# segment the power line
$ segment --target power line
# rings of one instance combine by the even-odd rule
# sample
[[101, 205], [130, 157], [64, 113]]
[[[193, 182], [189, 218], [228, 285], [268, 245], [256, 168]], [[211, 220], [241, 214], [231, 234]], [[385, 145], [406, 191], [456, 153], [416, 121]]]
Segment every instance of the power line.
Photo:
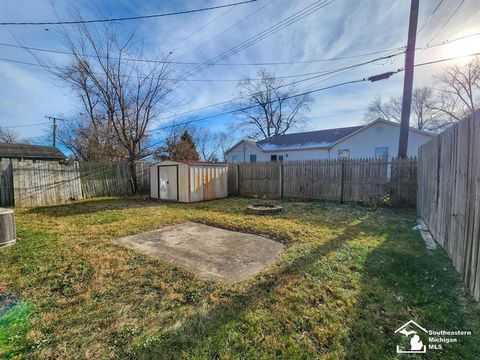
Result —
[[[266, 66], [283, 65], [302, 64], [326, 62], [356, 58], [404, 49], [404, 47], [397, 47], [399, 48], [394, 48], [369, 52], [351, 55], [319, 59], [315, 59], [296, 61], [270, 62], [233, 63], [218, 63], [211, 65], [220, 66]], [[16, 48], [34, 51], [67, 55], [75, 55], [71, 52], [59, 50], [34, 47], [23, 45], [4, 43], [0, 42], [0, 46]], [[162, 63], [184, 65], [201, 65], [205, 62], [184, 62], [173, 60], [172, 61], [166, 60], [160, 60], [137, 58], [122, 58], [122, 60], [139, 62], [154, 63]], [[108, 58], [113, 60], [117, 60], [120, 58], [114, 57], [101, 56], [101, 58]], [[91, 57], [98, 57], [97, 55], [89, 54], [85, 54], [82, 56]]]
[[336, 0], [318, 0], [290, 16], [282, 20], [276, 24], [264, 30], [245, 41], [229, 49], [216, 57], [209, 60], [191, 70], [184, 73], [181, 79], [189, 77], [201, 71], [202, 71], [216, 63], [220, 62], [245, 49], [285, 28], [311, 14], [335, 1]]
[[439, 0], [439, 1], [436, 6], [432, 12], [428, 17], [424, 23], [420, 28], [417, 33], [417, 35], [420, 34], [420, 33], [431, 19], [437, 11], [444, 1], [445, 0]]
[[228, 13], [234, 9], [235, 8], [230, 8], [225, 11], [208, 22], [190, 33], [175, 44], [175, 49], [172, 50], [173, 53], [179, 46], [181, 44], [189, 39], [202, 31], [210, 25]]
[[[203, 122], [209, 120], [226, 115], [258, 107], [258, 105], [251, 105], [243, 108], [232, 110], [215, 115], [206, 117], [199, 119], [195, 119], [171, 125], [167, 125], [150, 131], [155, 131], [167, 129], [174, 127], [186, 125], [193, 123]], [[369, 80], [366, 78], [362, 78], [364, 79], [353, 80], [335, 84], [328, 86], [307, 91], [289, 96], [281, 99], [286, 100], [297, 97], [303, 96], [322, 91], [338, 87], [356, 83], [364, 82]], [[143, 148], [147, 149], [158, 145], [160, 143], [155, 143]]]
[[221, 32], [208, 40], [204, 42], [203, 42], [193, 49], [185, 53], [180, 55], [176, 60], [183, 58], [202, 47], [229, 31], [236, 26], [241, 23], [253, 16], [261, 10], [271, 4], [274, 0], [270, 0], [265, 4], [255, 10], [244, 17], [237, 21], [226, 29]]
[[417, 50], [424, 50], [430, 48], [432, 48], [449, 44], [453, 42], [454, 42], [468, 38], [480, 35], [480, 31], [476, 33], [470, 34], [462, 36], [449, 40], [444, 40], [432, 45], [425, 46], [424, 48], [417, 48]]
[[[369, 52], [351, 55], [319, 59], [315, 59], [295, 61], [267, 62], [225, 63], [217, 63], [211, 65], [213, 66], [267, 66], [286, 65], [303, 64], [327, 62], [357, 58], [393, 51], [406, 49], [404, 47], [397, 47], [399, 48], [394, 48]], [[15, 44], [3, 43], [0, 42], [0, 46], [24, 49], [26, 50], [67, 55], [72, 55], [74, 53], [60, 50], [33, 47]], [[151, 63], [162, 63], [184, 65], [201, 65], [206, 62], [184, 62], [178, 61], [160, 60], [137, 58], [124, 58], [122, 60]], [[419, 47], [415, 50], [424, 50], [445, 45], [468, 38], [480, 35], [480, 31], [476, 33], [470, 34], [451, 39], [447, 39], [424, 47]], [[86, 57], [98, 57], [95, 55], [89, 54], [85, 54]], [[118, 60], [120, 58], [113, 57], [107, 57], [114, 60]], [[101, 56], [101, 58], [108, 58], [105, 56]]]
[[[177, 123], [173, 125], [169, 125], [156, 128], [148, 131], [151, 132], [166, 129], [173, 127], [178, 126], [189, 124], [195, 122], [201, 122], [226, 115], [242, 110], [242, 109], [237, 109], [206, 117], [205, 118], [195, 119], [181, 123]], [[303, 92], [299, 94], [292, 95], [292, 97], [296, 97], [313, 93], [333, 88], [356, 83], [369, 81], [371, 79], [376, 77], [371, 75], [371, 77], [348, 81], [331, 85], [325, 87]], [[420, 63], [413, 65], [416, 67], [425, 66], [433, 64], [465, 58], [476, 56], [480, 56], [480, 52], [458, 57], [453, 57], [426, 62]], [[234, 99], [217, 104], [214, 104], [206, 107], [193, 110], [183, 113], [184, 114], [199, 111], [207, 108], [234, 101]], [[3, 128], [7, 128], [26, 127], [42, 125], [49, 124], [47, 123], [39, 123], [35, 124], [21, 125], [16, 126], [2, 127]], [[404, 71], [404, 69], [398, 69], [398, 70], [387, 73], [391, 75]], [[152, 147], [157, 145], [159, 143], [148, 146], [147, 148]], [[254, 107], [254, 106], [243, 109], [246, 110]]]
[[[345, 67], [338, 68], [334, 69], [329, 69], [321, 71], [308, 73], [297, 74], [282, 76], [277, 76], [276, 79], [284, 79], [300, 77], [311, 76], [317, 77], [327, 75], [353, 67], [355, 67], [394, 57], [404, 53], [403, 51], [401, 52], [382, 57], [373, 59], [366, 62]], [[53, 66], [43, 65], [36, 63], [29, 62], [5, 58], [0, 57], [0, 61], [3, 61], [44, 68], [59, 70], [69, 70], [69, 68]], [[226, 82], [253, 81], [260, 80], [260, 78], [225, 79], [221, 78], [219, 79], [186, 79], [182, 81], [191, 82]], [[126, 75], [122, 76], [129, 78], [141, 78], [139, 79], [149, 78], [148, 76], [146, 77]], [[178, 79], [171, 78], [167, 78], [163, 80], [171, 81], [175, 81]], [[93, 74], [103, 75], [103, 73], [95, 73]]]
[[[164, 127], [159, 127], [148, 131], [151, 132], [168, 128], [181, 125], [199, 121], [207, 120], [236, 112], [243, 109], [238, 109], [229, 111], [215, 115], [200, 119], [195, 119], [188, 121], [184, 123], [179, 123], [171, 125]], [[419, 67], [439, 63], [476, 56], [480, 56], [480, 52], [475, 53], [463, 56], [453, 57], [415, 64], [414, 67]], [[373, 76], [360, 80], [356, 80], [352, 82], [348, 82], [337, 84], [314, 90], [305, 92], [296, 95], [294, 96], [299, 96], [303, 94], [307, 94], [319, 91], [352, 83], [363, 81], [373, 81], [377, 76]], [[174, 116], [166, 117], [159, 120], [164, 120], [175, 117], [194, 112], [197, 112], [209, 108], [223, 104], [229, 103], [239, 99], [240, 98], [233, 99], [219, 103], [210, 105], [205, 107], [192, 110]], [[389, 77], [394, 74], [404, 71], [404, 69], [402, 68], [395, 71], [390, 72], [386, 73]]]
[[328, 5], [335, 0], [319, 0], [307, 6], [272, 26], [264, 30], [243, 42], [231, 48], [214, 58], [207, 61], [203, 64], [184, 74], [183, 78], [189, 77], [196, 73], [202, 71], [216, 63], [220, 62], [245, 49], [289, 26], [309, 15]]
[[427, 46], [431, 44], [431, 43], [435, 38], [446, 26], [450, 21], [457, 13], [463, 4], [464, 4], [465, 0], [462, 0], [457, 7], [453, 12], [442, 25], [439, 30], [438, 30], [427, 44]]
[[443, 62], [456, 60], [460, 59], [467, 58], [475, 56], [480, 56], [480, 52], [462, 56], [453, 57], [442, 59], [425, 62], [417, 64], [415, 64], [415, 67], [423, 66], [428, 65], [439, 63]]
[[[386, 60], [394, 57], [404, 53], [403, 51], [399, 53], [390, 54], [390, 55], [372, 59], [368, 61], [363, 62], [332, 70], [304, 79], [284, 84], [278, 88], [281, 88], [294, 85], [328, 75], [349, 70], [372, 63], [382, 60]], [[188, 114], [193, 112], [197, 112], [221, 105], [224, 105], [231, 102], [239, 100], [246, 97], [238, 97], [233, 99], [213, 104], [207, 106], [184, 112], [174, 115], [165, 117], [159, 120], [165, 120]]]
[[44, 125], [49, 124], [48, 122], [44, 122], [42, 123], [29, 124], [23, 125], [5, 126], [0, 126], [1, 129], [21, 128], [28, 127]]
[[62, 21], [38, 22], [0, 22], [0, 26], [9, 26], [26, 25], [30, 26], [47, 25], [63, 25], [84, 24], [99, 23], [112, 22], [125, 21], [146, 19], [163, 17], [187, 14], [207, 11], [224, 8], [241, 5], [254, 2], [258, 0], [247, 0], [245, 1], [221, 5], [210, 7], [195, 9], [173, 12], [171, 13], [155, 14], [139, 16], [125, 17], [98, 19], [84, 20]]

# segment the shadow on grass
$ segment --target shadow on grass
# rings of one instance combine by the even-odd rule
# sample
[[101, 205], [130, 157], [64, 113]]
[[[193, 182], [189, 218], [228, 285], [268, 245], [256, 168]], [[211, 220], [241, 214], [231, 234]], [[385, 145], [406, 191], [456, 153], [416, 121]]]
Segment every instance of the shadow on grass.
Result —
[[226, 299], [220, 304], [207, 311], [198, 311], [167, 330], [155, 336], [151, 337], [139, 347], [135, 349], [135, 358], [148, 359], [166, 359], [189, 358], [194, 353], [200, 357], [219, 358], [221, 354], [226, 355], [229, 349], [219, 349], [212, 347], [208, 349], [208, 355], [204, 354], [198, 355], [197, 352], [202, 352], [201, 346], [203, 342], [215, 336], [222, 331], [222, 327], [227, 324], [242, 319], [244, 312], [255, 306], [255, 302], [281, 290], [284, 286], [284, 278], [288, 276], [302, 275], [307, 267], [312, 266], [329, 253], [335, 251], [361, 230], [355, 225], [345, 227], [342, 233], [326, 243], [316, 244], [307, 249], [300, 250], [301, 254], [297, 254], [291, 260], [289, 259], [278, 265], [278, 269], [268, 274], [261, 275], [258, 280], [253, 280], [245, 289], [228, 294]]
[[166, 204], [159, 201], [143, 196], [130, 196], [132, 197], [110, 198], [98, 198], [78, 201], [66, 204], [49, 206], [36, 207], [32, 208], [27, 211], [28, 214], [40, 214], [55, 217], [63, 217], [77, 215], [96, 213], [104, 211], [115, 210], [120, 210], [134, 208], [157, 207]]
[[[413, 320], [428, 330], [471, 330], [474, 335], [461, 337], [458, 344], [442, 344], [443, 351], [428, 350], [424, 358], [433, 359], [476, 359], [480, 353], [480, 309], [463, 286], [461, 279], [441, 247], [435, 251], [427, 250], [417, 231], [414, 234], [409, 226], [401, 226], [394, 234], [390, 233], [385, 241], [367, 255], [355, 314], [352, 320], [347, 348], [347, 359], [387, 359], [396, 358], [396, 345], [409, 350], [409, 337], [393, 332], [409, 320]], [[428, 345], [428, 334], [417, 332], [423, 343]]]

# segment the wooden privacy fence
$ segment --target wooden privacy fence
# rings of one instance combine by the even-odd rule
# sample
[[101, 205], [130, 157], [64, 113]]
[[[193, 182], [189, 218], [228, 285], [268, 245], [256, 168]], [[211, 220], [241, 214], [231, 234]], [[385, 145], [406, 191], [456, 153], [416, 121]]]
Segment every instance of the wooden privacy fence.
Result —
[[433, 237], [446, 251], [458, 272], [462, 275], [464, 282], [471, 290], [476, 300], [480, 300], [480, 147], [480, 112], [452, 126], [437, 137], [420, 147], [418, 165], [418, 186], [417, 209], [420, 215], [427, 225]]
[[415, 206], [416, 192], [416, 158], [402, 160], [393, 160], [392, 162], [362, 159], [345, 161], [331, 160], [255, 163], [229, 164], [228, 185], [230, 194], [277, 199], [324, 200], [330, 200], [349, 203], [362, 203], [370, 205], [386, 204]]
[[[26, 207], [59, 204], [74, 200], [99, 196], [132, 195], [133, 191], [131, 171], [127, 162], [96, 163], [92, 162], [82, 162], [62, 163], [54, 161], [42, 161], [7, 159], [0, 159], [0, 206], [9, 206]], [[148, 194], [150, 190], [149, 164], [137, 162], [136, 167], [137, 182], [140, 194]]]
[[79, 174], [78, 163], [67, 164], [63, 164], [53, 161], [38, 161], [26, 160], [22, 161], [12, 160], [13, 190], [13, 197], [15, 205], [20, 207], [24, 207], [59, 204], [72, 200], [82, 199], [82, 191]]

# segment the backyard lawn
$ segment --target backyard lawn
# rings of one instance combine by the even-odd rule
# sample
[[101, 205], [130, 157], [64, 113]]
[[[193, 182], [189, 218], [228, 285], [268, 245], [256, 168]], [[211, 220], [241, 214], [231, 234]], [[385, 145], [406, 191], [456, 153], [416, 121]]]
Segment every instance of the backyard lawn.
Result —
[[[396, 359], [396, 346], [402, 338], [393, 332], [411, 318], [427, 329], [444, 330], [470, 330], [474, 335], [462, 337], [459, 343], [443, 344], [444, 351], [428, 351], [425, 358], [460, 359], [478, 359], [480, 352], [480, 310], [465, 290], [460, 279], [442, 250], [426, 250], [418, 232], [411, 231], [416, 219], [414, 210], [377, 209], [317, 202], [283, 202], [286, 212], [266, 218], [245, 214], [244, 208], [256, 200], [233, 198], [195, 204], [165, 204], [142, 198], [101, 198], [68, 205], [16, 210], [19, 244], [0, 250], [0, 358], [31, 358], [100, 359], [104, 358], [199, 359], [297, 359], [314, 358], [337, 359]], [[117, 245], [112, 240], [186, 221], [199, 222], [228, 229], [264, 235], [285, 243], [286, 250], [274, 264], [250, 280], [235, 284], [207, 281], [180, 267]]]

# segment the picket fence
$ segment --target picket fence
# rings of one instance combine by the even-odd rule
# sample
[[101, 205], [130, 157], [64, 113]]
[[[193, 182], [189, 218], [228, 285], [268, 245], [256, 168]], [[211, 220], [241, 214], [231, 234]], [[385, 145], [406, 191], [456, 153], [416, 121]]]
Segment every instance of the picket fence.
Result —
[[347, 203], [361, 203], [369, 205], [375, 205], [390, 204], [398, 206], [414, 206], [416, 198], [416, 158], [409, 159], [395, 159], [390, 162], [367, 159], [349, 160], [345, 161], [333, 160], [300, 161], [253, 163], [229, 164], [228, 186], [230, 195], [235, 195], [276, 199], [319, 200], [329, 200]]
[[442, 246], [452, 260], [453, 264], [462, 277], [466, 285], [470, 288], [475, 299], [480, 301], [480, 111], [449, 128], [437, 137], [420, 147], [418, 163], [418, 186], [417, 209], [419, 214], [425, 222], [436, 242]]
[[[133, 188], [131, 172], [128, 162], [112, 162], [108, 163], [80, 162], [63, 163], [54, 161], [43, 161], [8, 159], [2, 158], [0, 162], [0, 206], [8, 206], [27, 207], [60, 204], [79, 199], [101, 196], [133, 195]], [[140, 194], [148, 194], [150, 189], [149, 164], [143, 163], [136, 163], [137, 182]]]

